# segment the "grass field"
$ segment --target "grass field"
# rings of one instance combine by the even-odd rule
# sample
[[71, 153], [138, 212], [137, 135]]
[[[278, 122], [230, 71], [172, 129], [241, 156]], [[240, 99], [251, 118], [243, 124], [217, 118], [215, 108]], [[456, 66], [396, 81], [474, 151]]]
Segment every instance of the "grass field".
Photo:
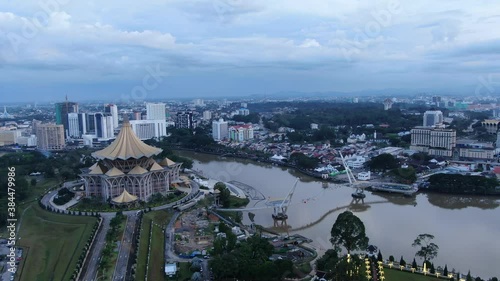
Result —
[[74, 270], [79, 257], [88, 239], [97, 220], [95, 217], [75, 216], [59, 215], [42, 210], [36, 202], [26, 207], [20, 228], [18, 245], [27, 249], [27, 253], [20, 272], [20, 281], [27, 281], [69, 280]]
[[384, 280], [389, 281], [429, 281], [446, 280], [443, 278], [439, 278], [439, 279], [434, 277], [426, 276], [419, 274], [402, 271], [396, 269], [392, 269], [384, 268], [384, 272], [386, 279]]
[[146, 265], [149, 253], [148, 250], [148, 246], [150, 236], [150, 232], [151, 220], [143, 218], [141, 228], [141, 234], [138, 249], [138, 256], [136, 274], [136, 281], [141, 281], [145, 280], [146, 269]]
[[152, 229], [151, 250], [150, 254], [149, 263], [148, 280], [164, 280], [164, 238], [165, 238], [163, 232], [161, 228], [153, 224]]
[[150, 236], [150, 231], [151, 221], [165, 228], [174, 213], [168, 210], [160, 210], [145, 213], [143, 217], [141, 231], [141, 237], [139, 243], [138, 261], [136, 273], [136, 281], [143, 281], [146, 273], [146, 265], [149, 255], [151, 255], [148, 276], [148, 280], [164, 280], [164, 235], [158, 226], [153, 226], [152, 249], [152, 253], [148, 253], [148, 244]]

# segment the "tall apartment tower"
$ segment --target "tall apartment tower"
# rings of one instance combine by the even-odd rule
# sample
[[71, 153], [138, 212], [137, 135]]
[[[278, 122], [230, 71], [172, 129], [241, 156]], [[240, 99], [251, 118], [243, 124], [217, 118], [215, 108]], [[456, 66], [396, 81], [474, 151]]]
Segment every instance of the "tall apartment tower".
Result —
[[106, 104], [104, 108], [104, 112], [111, 115], [113, 120], [113, 129], [119, 128], [118, 127], [118, 110], [116, 105], [114, 104]]
[[146, 104], [147, 118], [149, 120], [165, 120], [166, 118], [166, 113], [165, 104], [163, 103], [148, 103]]
[[65, 136], [69, 136], [69, 125], [68, 114], [71, 113], [78, 113], [78, 103], [72, 102], [71, 102], [66, 99], [66, 101], [65, 102], [57, 103], [55, 104], [56, 114], [56, 124], [63, 125]]
[[38, 149], [45, 150], [60, 150], [64, 149], [65, 145], [65, 139], [64, 126], [60, 124], [59, 125], [55, 124], [38, 124], [36, 133], [37, 141], [37, 145]]
[[215, 141], [219, 141], [225, 139], [223, 138], [228, 138], [229, 134], [228, 133], [228, 122], [223, 120], [222, 118], [217, 121], [218, 120], [214, 120], [212, 123], [212, 136]]
[[424, 113], [423, 122], [423, 126], [426, 127], [430, 127], [434, 126], [443, 122], [443, 113], [440, 111], [427, 111]]
[[179, 112], [177, 113], [176, 124], [176, 128], [183, 128], [192, 129], [194, 128], [193, 117], [193, 113], [191, 112]]

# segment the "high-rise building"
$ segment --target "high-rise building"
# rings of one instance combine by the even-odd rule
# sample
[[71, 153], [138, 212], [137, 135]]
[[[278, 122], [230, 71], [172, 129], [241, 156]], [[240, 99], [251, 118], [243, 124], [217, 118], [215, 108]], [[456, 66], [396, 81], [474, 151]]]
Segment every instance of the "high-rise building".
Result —
[[246, 116], [250, 114], [249, 110], [246, 108], [241, 108], [237, 110], [237, 115], [241, 115]]
[[60, 150], [64, 149], [65, 145], [65, 139], [64, 126], [61, 124], [39, 124], [37, 127], [36, 137], [37, 139], [37, 145], [38, 149], [45, 150]]
[[443, 114], [441, 111], [437, 110], [438, 111], [427, 111], [424, 113], [423, 122], [423, 126], [426, 127], [430, 127], [434, 126], [443, 122]]
[[78, 113], [78, 125], [80, 136], [87, 134], [87, 130], [86, 115], [85, 113]]
[[148, 103], [146, 104], [147, 118], [149, 120], [165, 120], [166, 118], [166, 113], [165, 104], [163, 103]]
[[104, 112], [111, 115], [113, 120], [113, 129], [119, 128], [118, 127], [118, 110], [116, 105], [114, 104], [106, 104], [104, 108]]
[[240, 125], [236, 126], [230, 126], [228, 130], [229, 138], [232, 140], [239, 142], [247, 140], [253, 139], [254, 137], [253, 127], [250, 125]]
[[456, 145], [456, 131], [452, 129], [433, 128], [427, 127], [416, 127], [411, 130], [411, 144], [410, 149], [414, 150], [428, 153], [429, 155], [451, 157], [452, 155], [452, 151]]
[[137, 136], [138, 138], [142, 140], [154, 138], [159, 138], [167, 136], [167, 125], [165, 120], [131, 120], [129, 122], [131, 126], [133, 131]]
[[142, 115], [141, 111], [134, 111], [133, 114], [133, 120], [140, 120], [142, 119], [141, 117], [141, 113]]
[[86, 114], [85, 118], [86, 122], [85, 121], [86, 127], [86, 133], [93, 135], [96, 135], [95, 115], [95, 113], [88, 113], [90, 114]]
[[215, 141], [218, 141], [228, 138], [228, 123], [226, 120], [225, 122], [222, 118], [217, 121], [218, 120], [214, 120], [212, 123], [212, 136]]
[[78, 138], [81, 136], [80, 131], [79, 120], [78, 115], [80, 114], [76, 113], [69, 113], [68, 116], [68, 137], [71, 138]]
[[248, 103], [244, 102], [242, 103], [241, 104], [242, 109], [243, 108], [247, 108], [247, 104]]
[[194, 128], [193, 117], [193, 113], [191, 112], [179, 112], [177, 113], [176, 124], [176, 128], [183, 128], [192, 129]]
[[21, 130], [0, 130], [0, 146], [8, 145], [12, 145], [18, 143], [18, 139], [22, 136], [21, 134]]
[[206, 120], [210, 120], [212, 117], [212, 112], [207, 110], [203, 112], [203, 119]]
[[194, 106], [198, 106], [201, 107], [205, 106], [204, 100], [202, 99], [195, 99], [193, 102]]
[[95, 134], [97, 138], [104, 139], [110, 139], [114, 137], [113, 120], [113, 116], [102, 113], [96, 113], [94, 114], [95, 118]]
[[388, 110], [392, 108], [393, 102], [393, 100], [388, 98], [389, 99], [385, 99], [383, 103], [384, 105], [384, 110]]
[[58, 124], [63, 125], [64, 131], [65, 136], [69, 136], [69, 125], [68, 114], [71, 113], [78, 113], [78, 103], [72, 102], [70, 102], [66, 100], [65, 102], [58, 103], [57, 102], [55, 106], [56, 108], [56, 124]]

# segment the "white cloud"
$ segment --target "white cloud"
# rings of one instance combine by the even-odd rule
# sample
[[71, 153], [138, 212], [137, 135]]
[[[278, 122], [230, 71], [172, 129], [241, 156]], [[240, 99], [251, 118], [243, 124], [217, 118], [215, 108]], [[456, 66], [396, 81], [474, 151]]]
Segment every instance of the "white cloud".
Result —
[[[101, 78], [101, 73], [122, 72], [124, 77], [152, 63], [165, 63], [174, 70], [215, 69], [226, 67], [253, 67], [264, 70], [275, 67], [324, 71], [325, 66], [333, 71], [352, 66], [352, 76], [360, 76], [367, 68], [372, 71], [397, 69], [413, 72], [409, 79], [415, 79], [414, 72], [427, 66], [437, 72], [440, 64], [447, 66], [447, 72], [455, 66], [457, 70], [480, 71], [486, 66], [490, 69], [499, 61], [495, 49], [500, 38], [500, 29], [492, 28], [500, 24], [500, 16], [496, 15], [500, 4], [479, 0], [477, 5], [464, 0], [440, 1], [379, 0], [375, 1], [311, 0], [272, 0], [155, 0], [146, 4], [134, 1], [70, 1], [48, 15], [48, 20], [36, 29], [34, 36], [25, 36], [26, 28], [37, 19], [35, 15], [42, 10], [36, 0], [9, 1], [0, 5], [0, 57], [4, 67], [0, 71], [1, 81], [15, 78], [7, 68], [21, 68], [34, 77], [48, 69], [53, 72], [60, 71], [62, 75], [68, 75], [68, 68]], [[22, 39], [17, 48], [12, 48], [12, 34]], [[399, 3], [400, 10], [391, 13], [391, 3]], [[465, 56], [473, 56], [470, 61]]]

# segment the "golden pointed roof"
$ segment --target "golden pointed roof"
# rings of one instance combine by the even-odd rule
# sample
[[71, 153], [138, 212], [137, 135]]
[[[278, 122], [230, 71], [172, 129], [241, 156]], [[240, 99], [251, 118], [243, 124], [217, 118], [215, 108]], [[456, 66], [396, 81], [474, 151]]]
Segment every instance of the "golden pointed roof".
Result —
[[112, 199], [113, 202], [116, 203], [120, 204], [125, 203], [129, 203], [137, 200], [138, 197], [130, 194], [131, 193], [128, 193], [126, 189], [124, 189], [121, 195], [118, 196]]
[[176, 163], [168, 158], [164, 158], [159, 164], [162, 166], [167, 166], [169, 167], [176, 164]]
[[117, 176], [125, 174], [122, 171], [115, 167], [113, 167], [113, 168], [109, 170], [106, 174], [108, 176]]
[[102, 166], [98, 164], [100, 163], [95, 163], [94, 165], [90, 167], [89, 175], [90, 174], [104, 174], [103, 167], [100, 167]]
[[140, 175], [148, 172], [148, 171], [140, 166], [136, 165], [133, 169], [128, 172], [129, 175]]
[[159, 154], [162, 150], [162, 149], [147, 145], [138, 138], [133, 131], [131, 126], [127, 118], [125, 118], [121, 128], [120, 132], [114, 141], [107, 147], [91, 154], [98, 159], [111, 159], [109, 160], [121, 159], [125, 160], [131, 158], [138, 159], [142, 157], [150, 157]]
[[152, 171], [159, 171], [165, 169], [158, 164], [159, 163], [154, 162], [154, 163], [149, 170]]

